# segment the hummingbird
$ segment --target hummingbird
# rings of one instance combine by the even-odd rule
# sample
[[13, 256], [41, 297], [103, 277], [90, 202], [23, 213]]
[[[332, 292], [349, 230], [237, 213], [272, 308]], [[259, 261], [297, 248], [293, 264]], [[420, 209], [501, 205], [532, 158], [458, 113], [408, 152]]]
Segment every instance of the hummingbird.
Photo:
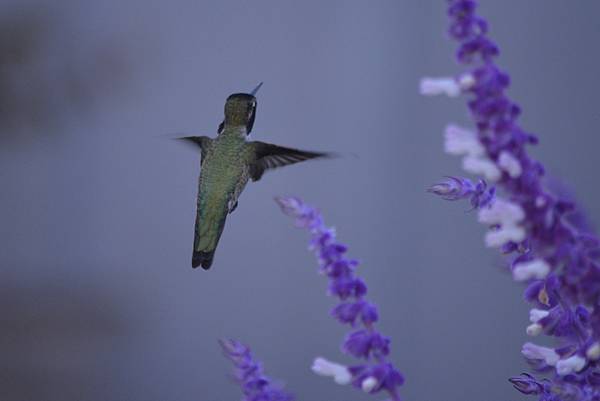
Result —
[[197, 210], [195, 222], [192, 262], [193, 269], [199, 266], [206, 270], [211, 267], [216, 249], [224, 227], [226, 219], [238, 206], [238, 199], [249, 180], [258, 181], [267, 170], [277, 168], [311, 159], [329, 157], [330, 153], [300, 150], [258, 141], [249, 141], [247, 138], [251, 132], [255, 121], [257, 104], [256, 94], [263, 83], [261, 82], [249, 93], [234, 93], [227, 98], [224, 109], [224, 118], [218, 128], [216, 137], [200, 136], [188, 136], [177, 138], [190, 142], [200, 148], [201, 157], [197, 201]]

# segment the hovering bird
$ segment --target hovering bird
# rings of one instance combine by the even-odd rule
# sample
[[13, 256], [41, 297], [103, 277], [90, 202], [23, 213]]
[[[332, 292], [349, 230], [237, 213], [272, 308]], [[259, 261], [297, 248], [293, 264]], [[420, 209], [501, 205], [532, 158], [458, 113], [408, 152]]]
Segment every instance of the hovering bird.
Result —
[[262, 81], [251, 93], [236, 93], [229, 96], [225, 104], [225, 116], [223, 122], [219, 125], [216, 139], [205, 136], [189, 136], [178, 138], [196, 144], [201, 149], [201, 170], [199, 179], [192, 262], [193, 269], [200, 266], [207, 271], [211, 266], [216, 248], [223, 230], [227, 215], [236, 209], [239, 197], [249, 180], [258, 181], [266, 170], [284, 166], [315, 158], [328, 157], [329, 153], [305, 151], [275, 145], [258, 141], [248, 141], [247, 137], [252, 130], [255, 121], [257, 102], [255, 95], [262, 85]]

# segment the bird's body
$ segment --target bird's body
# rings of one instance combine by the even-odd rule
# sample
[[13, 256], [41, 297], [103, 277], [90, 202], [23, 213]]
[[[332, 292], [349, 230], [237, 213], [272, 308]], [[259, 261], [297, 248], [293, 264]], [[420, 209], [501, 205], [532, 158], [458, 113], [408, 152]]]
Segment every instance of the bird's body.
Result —
[[222, 232], [227, 215], [233, 211], [238, 199], [248, 180], [248, 146], [244, 137], [233, 129], [224, 129], [218, 137], [212, 141], [201, 164], [197, 204], [197, 212], [195, 228], [194, 253], [193, 264], [202, 263], [212, 257]]
[[256, 141], [247, 141], [247, 137], [253, 127], [256, 107], [255, 91], [251, 94], [234, 94], [228, 98], [225, 107], [225, 118], [218, 131], [218, 136], [213, 139], [205, 136], [181, 138], [197, 144], [201, 149], [201, 171], [199, 179], [192, 267], [201, 266], [205, 269], [209, 269], [212, 263], [213, 257], [224, 227], [227, 215], [235, 210], [240, 195], [249, 180], [258, 181], [266, 169], [278, 167], [313, 158], [327, 156], [327, 153], [310, 152], [287, 148]]

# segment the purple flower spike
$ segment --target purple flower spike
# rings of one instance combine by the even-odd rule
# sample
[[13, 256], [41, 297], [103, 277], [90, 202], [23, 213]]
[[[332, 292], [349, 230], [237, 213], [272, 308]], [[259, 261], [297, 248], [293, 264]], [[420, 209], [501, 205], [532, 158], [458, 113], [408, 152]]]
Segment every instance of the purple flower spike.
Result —
[[292, 401], [295, 399], [279, 387], [271, 383], [270, 379], [264, 375], [260, 363], [254, 360], [249, 348], [234, 340], [220, 340], [220, 344], [226, 357], [234, 363], [235, 371], [234, 376], [241, 386], [244, 396], [243, 401]]
[[[367, 292], [367, 287], [363, 280], [355, 276], [358, 261], [346, 258], [347, 247], [336, 241], [334, 229], [325, 226], [320, 213], [297, 198], [289, 197], [279, 197], [275, 199], [284, 213], [294, 218], [297, 226], [308, 229], [311, 234], [310, 247], [315, 253], [322, 273], [329, 278], [329, 294], [336, 297], [342, 301], [330, 312], [341, 324], [348, 324], [353, 327], [362, 326], [349, 334], [344, 341], [342, 347], [343, 352], [366, 361], [361, 365], [348, 367], [319, 358], [315, 360], [312, 368], [314, 372], [324, 376], [330, 376], [339, 384], [352, 384], [368, 393], [373, 394], [386, 391], [392, 401], [399, 401], [398, 387], [403, 384], [404, 379], [400, 372], [386, 359], [390, 351], [390, 339], [377, 332], [374, 326], [379, 318], [376, 306], [364, 299]], [[471, 194], [475, 194], [477, 185], [472, 184]]]
[[[444, 93], [452, 97], [462, 94], [468, 97], [467, 106], [473, 121], [474, 130], [448, 124], [445, 133], [445, 152], [461, 156], [464, 170], [477, 176], [481, 176], [494, 185], [488, 189], [484, 180], [476, 184], [465, 178], [448, 177], [446, 181], [433, 186], [429, 191], [447, 200], [467, 199], [478, 212], [478, 220], [489, 227], [484, 240], [488, 246], [497, 248], [511, 258], [507, 262], [514, 281], [526, 283], [525, 298], [532, 303], [526, 334], [532, 336], [543, 334], [553, 337], [558, 344], [554, 347], [542, 347], [529, 342], [523, 346], [522, 353], [534, 370], [550, 373], [550, 377], [540, 381], [527, 373], [509, 380], [521, 393], [538, 395], [541, 401], [570, 400], [600, 400], [600, 264], [599, 239], [589, 228], [571, 200], [548, 190], [542, 181], [545, 171], [543, 165], [528, 154], [527, 146], [537, 144], [537, 138], [519, 127], [520, 107], [507, 96], [506, 91], [511, 82], [509, 75], [494, 63], [500, 50], [488, 36], [488, 24], [476, 14], [477, 2], [473, 0], [448, 0], [449, 35], [458, 42], [457, 61], [468, 69], [455, 78], [424, 78], [421, 83], [421, 93], [428, 95]], [[495, 188], [501, 191], [501, 196], [496, 195]]]

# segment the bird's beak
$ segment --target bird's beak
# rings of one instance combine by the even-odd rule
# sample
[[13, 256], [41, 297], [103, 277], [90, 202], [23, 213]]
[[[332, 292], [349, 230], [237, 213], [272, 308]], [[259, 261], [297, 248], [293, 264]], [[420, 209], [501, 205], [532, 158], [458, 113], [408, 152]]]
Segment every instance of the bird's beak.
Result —
[[262, 87], [263, 83], [264, 82], [260, 82], [251, 92], [250, 94], [253, 96], [255, 96], [259, 89]]

